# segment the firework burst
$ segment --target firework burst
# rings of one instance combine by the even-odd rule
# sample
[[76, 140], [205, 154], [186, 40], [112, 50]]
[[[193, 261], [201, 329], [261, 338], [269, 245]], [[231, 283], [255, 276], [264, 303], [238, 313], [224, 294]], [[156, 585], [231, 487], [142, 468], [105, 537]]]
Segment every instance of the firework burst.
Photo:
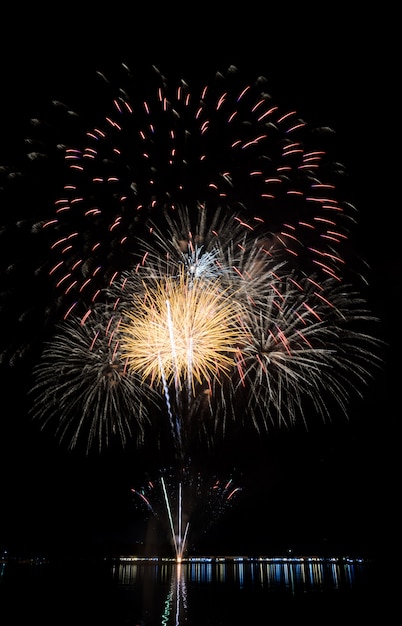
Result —
[[[141, 429], [147, 426], [145, 416], [167, 412], [178, 458], [183, 460], [192, 442], [203, 440], [212, 445], [216, 437], [224, 435], [228, 422], [251, 423], [260, 432], [282, 425], [290, 426], [303, 417], [305, 403], [324, 419], [330, 418], [329, 406], [338, 405], [346, 415], [351, 394], [359, 394], [381, 361], [377, 353], [379, 344], [372, 332], [376, 319], [371, 315], [363, 298], [350, 285], [331, 278], [320, 281], [314, 275], [306, 276], [276, 264], [259, 239], [248, 245], [244, 237], [236, 252], [233, 240], [210, 247], [207, 240], [205, 250], [190, 246], [184, 253], [175, 235], [164, 241], [164, 253], [149, 244], [140, 264], [124, 274], [108, 292], [109, 304], [94, 311], [83, 321], [70, 316], [74, 322], [69, 331], [49, 345], [35, 371], [40, 381], [33, 387], [35, 414], [53, 415], [72, 430], [75, 439], [85, 422], [90, 422], [90, 435], [105, 428], [105, 417], [116, 419], [114, 408], [119, 405], [118, 435], [127, 440], [121, 425], [122, 416], [136, 416]], [[79, 428], [73, 428], [68, 414], [77, 412], [77, 397], [81, 406]], [[160, 428], [160, 418], [150, 419], [153, 430]]]
[[341, 285], [332, 279], [317, 283], [313, 276], [306, 278], [290, 274], [272, 285], [260, 299], [258, 305], [245, 308], [242, 323], [245, 330], [246, 340], [237, 354], [237, 369], [232, 380], [235, 389], [236, 405], [244, 404], [244, 415], [251, 416], [258, 430], [266, 430], [268, 425], [293, 424], [304, 415], [304, 405], [308, 406], [324, 419], [330, 418], [330, 411], [337, 405], [346, 416], [351, 396], [360, 393], [382, 361], [379, 355], [379, 342], [372, 333], [377, 320], [370, 312], [360, 294], [353, 291], [350, 285]]
[[124, 65], [120, 84], [116, 85], [101, 75], [101, 82], [111, 100], [104, 117], [82, 133], [81, 141], [71, 142], [80, 134], [71, 132], [71, 120], [77, 119], [67, 109], [56, 102], [54, 128], [64, 127], [68, 116], [69, 141], [62, 143], [65, 160], [63, 192], [54, 199], [54, 214], [40, 222], [51, 242], [48, 268], [57, 292], [63, 297], [66, 316], [75, 308], [81, 316], [102, 298], [103, 290], [130, 265], [137, 251], [138, 239], [147, 235], [150, 221], [157, 223], [167, 215], [175, 215], [180, 206], [187, 206], [190, 224], [182, 222], [181, 238], [185, 242], [193, 228], [199, 209], [206, 206], [209, 217], [218, 212], [225, 216], [228, 228], [237, 231], [239, 226], [253, 237], [266, 240], [278, 261], [282, 259], [306, 272], [339, 279], [345, 272], [344, 252], [348, 245], [349, 232], [355, 221], [355, 208], [341, 198], [336, 183], [342, 169], [318, 144], [325, 143], [323, 129], [312, 129], [293, 111], [281, 111], [266, 90], [266, 80], [259, 78], [251, 83], [243, 83], [233, 67], [217, 75], [210, 85], [190, 87], [185, 80], [171, 82], [155, 69], [148, 78], [146, 92], [140, 93], [134, 77]]
[[148, 408], [157, 400], [152, 391], [132, 370], [128, 370], [126, 361], [122, 355], [119, 343], [118, 330], [120, 319], [109, 315], [107, 310], [96, 310], [91, 319], [91, 324], [83, 325], [74, 317], [59, 325], [56, 333], [44, 349], [40, 361], [34, 368], [35, 383], [31, 389], [33, 419], [39, 419], [43, 428], [50, 425], [61, 442], [66, 443], [71, 450], [81, 442], [86, 442], [88, 452], [93, 445], [101, 449], [109, 445], [116, 438], [124, 444], [131, 440], [142, 441], [144, 426], [148, 421]]
[[[186, 441], [208, 434], [208, 442], [225, 429], [229, 419], [251, 421], [260, 432], [272, 424], [292, 424], [302, 415], [306, 397], [320, 415], [326, 416], [328, 395], [346, 412], [351, 389], [359, 391], [379, 361], [376, 355], [378, 344], [370, 331], [374, 320], [354, 283], [354, 255], [349, 238], [357, 217], [354, 207], [341, 196], [343, 169], [325, 149], [326, 130], [312, 128], [292, 110], [281, 110], [269, 94], [263, 77], [244, 84], [234, 67], [216, 75], [210, 85], [189, 84], [183, 80], [170, 82], [154, 67], [142, 93], [130, 70], [124, 65], [118, 86], [99, 74], [103, 91], [96, 104], [105, 103], [104, 114], [88, 125], [67, 106], [54, 102], [51, 124], [34, 123], [29, 156], [31, 166], [54, 174], [43, 214], [21, 221], [24, 237], [31, 235], [38, 247], [34, 286], [45, 281], [43, 310], [35, 309], [37, 316], [57, 323], [57, 333], [47, 346], [35, 370], [33, 414], [46, 423], [58, 419], [57, 433], [74, 446], [81, 437], [102, 447], [115, 435], [124, 443], [133, 436], [142, 442], [147, 424], [153, 422], [154, 406], [166, 408], [182, 456]], [[6, 178], [19, 182], [22, 176], [7, 169]], [[11, 263], [9, 277], [17, 276]], [[19, 305], [25, 294], [18, 294]]]
[[165, 381], [168, 385], [173, 381], [177, 389], [181, 388], [183, 379], [188, 388], [194, 390], [195, 382], [202, 386], [214, 378], [221, 379], [222, 375], [227, 375], [233, 363], [237, 345], [240, 341], [241, 331], [236, 321], [239, 312], [235, 296], [224, 291], [219, 281], [211, 281], [190, 280], [188, 276], [182, 272], [178, 278], [169, 279], [156, 283], [153, 289], [146, 286], [144, 295], [139, 301], [135, 294], [131, 310], [127, 312], [128, 322], [121, 328], [125, 339], [122, 347], [129, 366], [145, 379], [151, 379], [151, 383]]

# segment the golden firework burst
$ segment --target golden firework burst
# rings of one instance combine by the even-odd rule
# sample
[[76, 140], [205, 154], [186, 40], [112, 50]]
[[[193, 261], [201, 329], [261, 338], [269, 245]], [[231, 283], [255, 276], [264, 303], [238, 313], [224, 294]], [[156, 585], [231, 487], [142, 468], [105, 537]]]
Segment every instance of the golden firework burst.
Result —
[[220, 380], [229, 373], [234, 364], [235, 354], [242, 339], [242, 330], [238, 321], [239, 310], [234, 293], [224, 288], [220, 280], [191, 279], [183, 270], [177, 277], [168, 277], [143, 284], [143, 293], [134, 296], [132, 309], [125, 313], [127, 321], [121, 325], [123, 357], [127, 359], [129, 367], [153, 384], [162, 382], [173, 383], [179, 389], [185, 384], [194, 391], [195, 380], [202, 385], [207, 383], [213, 379]]

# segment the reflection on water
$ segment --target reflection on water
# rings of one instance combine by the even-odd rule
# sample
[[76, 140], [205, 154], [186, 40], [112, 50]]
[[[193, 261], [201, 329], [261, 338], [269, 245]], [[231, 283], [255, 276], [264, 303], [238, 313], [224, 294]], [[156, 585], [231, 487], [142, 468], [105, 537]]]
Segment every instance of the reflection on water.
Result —
[[[305, 557], [295, 558], [249, 558], [245, 557], [184, 559], [181, 564], [169, 559], [138, 559], [131, 557], [122, 557], [117, 559], [100, 561], [71, 560], [52, 562], [3, 562], [0, 581], [1, 626], [35, 623], [56, 626], [60, 624], [124, 626], [250, 626], [270, 623], [279, 616], [281, 625], [304, 620], [310, 625], [336, 623], [359, 625], [365, 617], [372, 617], [379, 603], [376, 598], [377, 582], [372, 583], [372, 562], [358, 559]], [[381, 602], [382, 612], [388, 607], [388, 602]]]
[[[226, 593], [229, 589], [231, 598], [236, 597], [235, 590], [258, 593], [261, 601], [261, 592], [278, 593], [292, 595], [351, 591], [358, 582], [364, 579], [368, 562], [361, 559], [304, 557], [294, 558], [241, 557], [227, 558], [197, 558], [187, 559], [180, 563], [167, 559], [138, 559], [129, 557], [120, 559], [112, 565], [113, 577], [120, 585], [142, 587], [143, 591], [143, 624], [159, 624], [163, 626], [202, 623], [196, 622], [191, 600], [201, 589], [209, 589], [219, 593], [219, 588]], [[165, 590], [163, 600], [159, 606], [159, 616], [155, 610], [161, 589]], [[227, 621], [220, 621], [215, 623], [224, 624], [244, 623], [232, 617]], [[208, 621], [210, 625], [216, 622]]]
[[113, 574], [121, 584], [130, 585], [141, 581], [165, 583], [178, 576], [184, 581], [200, 583], [232, 583], [241, 588], [247, 585], [259, 586], [267, 589], [284, 588], [292, 591], [305, 590], [303, 591], [326, 589], [330, 586], [334, 588], [345, 587], [352, 587], [357, 577], [362, 576], [367, 562], [361, 559], [339, 558], [327, 559], [316, 557], [280, 558], [259, 557], [255, 558], [240, 557], [228, 558], [191, 558], [177, 564], [169, 559], [139, 559], [131, 557], [122, 557], [112, 568]]

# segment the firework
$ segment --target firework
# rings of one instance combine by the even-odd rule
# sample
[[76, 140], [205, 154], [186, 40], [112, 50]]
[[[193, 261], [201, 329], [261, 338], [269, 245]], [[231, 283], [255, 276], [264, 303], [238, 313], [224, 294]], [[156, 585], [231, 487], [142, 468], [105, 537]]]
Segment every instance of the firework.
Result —
[[[54, 141], [63, 148], [65, 161], [57, 176], [58, 180], [64, 177], [62, 192], [54, 198], [54, 212], [40, 222], [50, 242], [48, 269], [57, 292], [63, 299], [65, 316], [75, 309], [83, 316], [102, 298], [103, 291], [132, 263], [132, 255], [138, 252], [138, 239], [148, 235], [150, 221], [157, 223], [167, 215], [175, 216], [180, 206], [187, 206], [189, 219], [181, 224], [181, 240], [186, 241], [189, 233], [194, 231], [200, 209], [212, 217], [217, 211], [226, 217], [227, 227], [235, 231], [239, 225], [244, 231], [268, 242], [278, 261], [283, 259], [309, 273], [339, 278], [345, 271], [344, 251], [348, 246], [349, 232], [356, 219], [355, 208], [341, 198], [337, 185], [341, 168], [320, 145], [325, 142], [323, 129], [310, 128], [294, 111], [281, 110], [266, 90], [266, 81], [261, 78], [244, 84], [233, 67], [217, 75], [210, 85], [190, 87], [184, 80], [170, 82], [155, 69], [140, 89], [133, 74], [123, 65], [119, 84], [100, 78], [109, 100], [103, 116], [81, 134], [72, 131], [73, 121], [80, 129], [83, 123], [79, 116], [72, 116], [67, 108], [55, 102]], [[107, 98], [102, 96], [96, 99], [97, 106]], [[41, 124], [35, 124], [34, 130], [44, 131]], [[29, 146], [36, 146], [32, 135]]]
[[169, 385], [173, 380], [176, 388], [180, 389], [182, 379], [186, 381], [187, 388], [194, 390], [195, 381], [201, 385], [215, 377], [219, 378], [230, 370], [241, 335], [236, 319], [238, 312], [237, 301], [223, 291], [220, 282], [190, 281], [182, 272], [179, 278], [157, 282], [152, 290], [146, 286], [145, 295], [138, 301], [135, 296], [131, 310], [127, 312], [128, 322], [121, 328], [125, 339], [123, 349], [130, 368], [141, 373], [144, 379], [162, 380]]
[[157, 476], [149, 479], [140, 487], [131, 489], [136, 505], [159, 524], [165, 531], [165, 536], [170, 536], [172, 546], [176, 560], [180, 562], [187, 552], [190, 543], [195, 541], [200, 533], [206, 534], [216, 524], [220, 521], [236, 501], [242, 488], [235, 483], [232, 475], [223, 479], [217, 476], [206, 477], [192, 468], [188, 464], [178, 470], [164, 470]]
[[[224, 246], [188, 249], [186, 253], [174, 245], [177, 237], [164, 241], [165, 254], [148, 246], [146, 257], [109, 290], [110, 304], [91, 314], [84, 321], [75, 320], [71, 330], [50, 343], [35, 371], [40, 381], [34, 388], [36, 414], [53, 415], [77, 436], [82, 427], [76, 430], [69, 416], [77, 410], [77, 397], [90, 418], [91, 430], [102, 430], [108, 414], [112, 424], [115, 417], [113, 407], [120, 405], [118, 425], [125, 415], [137, 415], [141, 427], [148, 427], [144, 415], [154, 415], [149, 421], [154, 432], [160, 430], [160, 411], [166, 413], [178, 456], [183, 461], [192, 443], [203, 441], [212, 446], [217, 436], [224, 436], [228, 421], [254, 425], [260, 433], [281, 425], [291, 425], [304, 417], [304, 405], [326, 420], [336, 404], [346, 415], [351, 394], [359, 394], [381, 361], [378, 355], [379, 344], [372, 332], [376, 319], [370, 313], [362, 296], [349, 285], [330, 278], [320, 281], [314, 275], [306, 276], [276, 264], [263, 243], [256, 239], [249, 245], [244, 237], [237, 253], [231, 240]], [[120, 426], [116, 435], [125, 435]]]
[[[357, 219], [354, 207], [341, 196], [343, 168], [325, 151], [325, 130], [312, 128], [293, 111], [281, 110], [268, 93], [264, 78], [244, 83], [233, 67], [216, 75], [210, 85], [190, 87], [185, 80], [171, 82], [155, 69], [141, 87], [125, 65], [118, 85], [100, 75], [102, 94], [95, 103], [106, 108], [89, 126], [67, 106], [54, 102], [51, 124], [34, 123], [28, 161], [41, 172], [51, 167], [51, 188], [46, 190], [46, 208], [41, 216], [22, 220], [24, 237], [31, 233], [37, 246], [37, 276], [46, 284], [43, 317], [58, 326], [34, 372], [33, 414], [47, 425], [56, 419], [58, 436], [74, 447], [81, 438], [102, 447], [113, 437], [143, 441], [148, 425], [155, 428], [155, 414], [165, 410], [181, 461], [190, 441], [204, 437], [210, 445], [231, 420], [250, 422], [261, 432], [271, 425], [292, 424], [302, 417], [305, 400], [324, 418], [328, 415], [327, 398], [346, 411], [351, 390], [359, 393], [379, 361], [376, 352], [378, 344], [371, 331], [374, 320], [354, 283], [354, 255], [348, 236]], [[17, 183], [21, 176], [8, 171], [6, 176]]]
[[73, 318], [59, 325], [56, 333], [44, 348], [40, 361], [34, 368], [35, 383], [29, 391], [33, 399], [32, 418], [40, 420], [42, 428], [51, 426], [59, 440], [73, 449], [81, 442], [86, 443], [87, 452], [94, 445], [100, 450], [116, 439], [125, 444], [133, 439], [140, 442], [143, 436], [144, 426], [148, 420], [148, 409], [156, 399], [152, 391], [132, 370], [128, 370], [126, 361], [121, 354], [118, 336], [119, 320], [109, 316], [106, 310], [96, 310], [91, 318], [91, 324], [83, 325]]
[[[298, 277], [294, 273], [271, 285], [259, 301], [258, 306], [251, 306], [244, 310], [243, 325], [247, 339], [237, 354], [236, 367], [233, 377], [235, 403], [240, 414], [251, 417], [258, 430], [267, 430], [270, 425], [291, 425], [301, 418], [308, 424], [303, 415], [305, 406], [325, 420], [330, 418], [330, 413], [337, 405], [347, 417], [351, 396], [360, 393], [381, 363], [379, 352], [380, 343], [372, 333], [377, 320], [370, 312], [363, 298], [348, 285], [342, 285], [330, 278], [318, 284], [314, 277]], [[244, 411], [239, 411], [240, 406], [244, 406]]]

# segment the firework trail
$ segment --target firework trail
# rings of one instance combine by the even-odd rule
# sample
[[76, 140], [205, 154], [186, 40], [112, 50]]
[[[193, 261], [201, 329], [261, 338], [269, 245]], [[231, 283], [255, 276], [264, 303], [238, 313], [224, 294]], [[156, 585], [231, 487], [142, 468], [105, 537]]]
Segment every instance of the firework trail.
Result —
[[177, 561], [181, 561], [186, 554], [190, 544], [196, 542], [201, 534], [207, 534], [212, 527], [220, 521], [237, 500], [242, 488], [235, 484], [233, 477], [221, 478], [217, 476], [206, 478], [189, 464], [176, 470], [165, 470], [161, 472], [155, 478], [150, 478], [140, 488], [131, 488], [135, 504], [165, 529], [164, 537], [170, 537], [173, 550]]
[[[30, 159], [34, 166], [50, 160], [57, 173], [46, 215], [22, 221], [18, 233], [34, 232], [38, 248], [38, 279], [47, 284], [45, 317], [50, 340], [35, 370], [33, 396], [34, 414], [46, 422], [58, 421], [58, 434], [74, 446], [82, 435], [102, 447], [114, 433], [124, 443], [133, 432], [141, 442], [155, 403], [164, 402], [181, 461], [190, 441], [205, 436], [210, 443], [219, 431], [224, 432], [229, 419], [249, 421], [261, 432], [271, 424], [293, 424], [301, 415], [306, 397], [318, 413], [326, 417], [329, 396], [346, 412], [350, 393], [365, 384], [379, 360], [376, 354], [378, 343], [370, 330], [374, 319], [355, 285], [354, 253], [349, 238], [356, 221], [356, 210], [341, 196], [343, 168], [321, 146], [325, 141], [325, 129], [312, 129], [293, 111], [281, 111], [267, 92], [264, 78], [244, 84], [232, 66], [209, 85], [191, 88], [184, 80], [171, 82], [155, 69], [142, 87], [124, 65], [118, 86], [99, 74], [105, 93], [105, 113], [84, 129], [82, 119], [61, 103], [54, 102], [52, 124], [34, 123], [39, 137], [29, 137]], [[7, 177], [19, 181], [19, 174], [7, 170]], [[57, 320], [57, 338], [52, 337], [53, 321]], [[63, 379], [53, 372], [62, 370]]]

